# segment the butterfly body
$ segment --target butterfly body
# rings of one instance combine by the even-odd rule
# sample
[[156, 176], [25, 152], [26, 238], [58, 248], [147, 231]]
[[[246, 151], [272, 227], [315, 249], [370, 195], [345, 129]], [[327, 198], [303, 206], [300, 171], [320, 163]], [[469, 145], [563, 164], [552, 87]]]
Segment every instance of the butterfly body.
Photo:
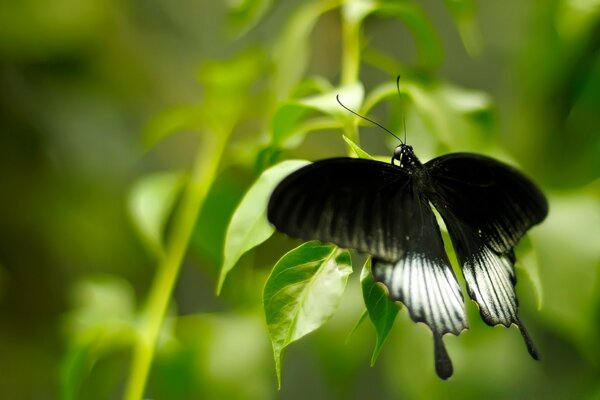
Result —
[[468, 153], [455, 153], [438, 157], [424, 164], [420, 162], [409, 145], [402, 144], [395, 149], [390, 163], [354, 158], [336, 158], [317, 161], [290, 174], [274, 190], [268, 206], [268, 217], [277, 229], [293, 237], [305, 240], [318, 240], [370, 254], [373, 259], [372, 276], [387, 287], [391, 299], [405, 304], [413, 321], [426, 323], [433, 332], [437, 375], [446, 380], [452, 373], [452, 366], [441, 337], [446, 333], [458, 334], [467, 327], [463, 295], [446, 253], [432, 205], [439, 212], [447, 227], [467, 284], [469, 296], [479, 304], [481, 316], [490, 325], [518, 325], [531, 355], [537, 359], [537, 352], [517, 314], [513, 247], [528, 229], [544, 219], [548, 210], [546, 199], [538, 188], [517, 170], [489, 157]]

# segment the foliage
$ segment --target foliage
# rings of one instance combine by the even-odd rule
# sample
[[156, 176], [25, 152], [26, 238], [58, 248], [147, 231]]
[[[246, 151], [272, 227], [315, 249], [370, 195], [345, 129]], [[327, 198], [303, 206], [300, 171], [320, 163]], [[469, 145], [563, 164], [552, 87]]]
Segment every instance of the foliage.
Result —
[[[0, 130], [0, 311], [0, 389], [5, 398], [290, 398], [480, 398], [493, 393], [499, 398], [593, 398], [599, 396], [600, 310], [600, 132], [600, 71], [598, 64], [600, 17], [596, 1], [554, 0], [533, 5], [515, 0], [500, 4], [460, 0], [418, 2], [411, 0], [324, 0], [302, 1], [244, 0], [212, 3], [83, 1], [50, 0], [42, 6], [29, 0], [0, 4]], [[441, 383], [433, 372], [427, 329], [413, 322], [370, 276], [369, 260], [327, 244], [299, 243], [273, 231], [264, 217], [269, 195], [281, 178], [313, 159], [344, 155], [388, 161], [395, 142], [339, 106], [336, 94], [345, 105], [380, 122], [412, 145], [422, 161], [449, 151], [483, 152], [520, 166], [543, 187], [550, 200], [550, 216], [517, 247], [517, 274], [521, 313], [542, 354], [542, 363], [529, 362], [516, 330], [492, 329], [469, 317], [471, 331], [445, 339], [455, 362], [455, 378]], [[476, 307], [468, 301], [468, 316], [477, 315]], [[353, 266], [363, 266], [361, 273], [351, 274]]]

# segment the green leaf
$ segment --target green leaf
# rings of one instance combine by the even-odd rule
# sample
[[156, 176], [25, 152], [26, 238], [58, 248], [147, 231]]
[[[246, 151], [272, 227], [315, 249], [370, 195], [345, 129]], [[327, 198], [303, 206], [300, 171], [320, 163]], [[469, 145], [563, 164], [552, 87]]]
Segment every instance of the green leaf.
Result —
[[525, 236], [518, 245], [518, 254], [516, 266], [528, 276], [533, 286], [538, 310], [541, 310], [543, 303], [543, 289], [540, 274], [540, 270], [538, 256], [529, 236]]
[[199, 105], [187, 105], [173, 108], [160, 113], [149, 122], [142, 133], [142, 143], [146, 149], [152, 148], [160, 142], [173, 134], [188, 130], [197, 131], [200, 129], [203, 116], [202, 110]]
[[427, 126], [438, 139], [452, 149], [459, 149], [472, 148], [476, 146], [483, 147], [488, 144], [492, 134], [494, 116], [492, 102], [490, 96], [486, 93], [479, 91], [465, 89], [443, 81], [429, 81], [405, 80], [401, 84], [415, 106], [417, 111]]
[[260, 22], [262, 18], [269, 10], [272, 6], [274, 0], [236, 0], [225, 2], [229, 6], [228, 13], [229, 22], [237, 37], [240, 38]]
[[310, 52], [309, 41], [310, 35], [317, 21], [322, 14], [337, 6], [340, 0], [329, 1], [315, 2], [305, 3], [300, 7], [289, 21], [275, 44], [272, 54], [278, 55], [274, 61], [274, 66], [273, 81], [278, 98], [288, 98], [290, 92], [296, 83], [300, 81], [306, 69]]
[[128, 197], [128, 209], [134, 225], [141, 237], [149, 248], [158, 256], [162, 256], [164, 249], [164, 232], [167, 221], [185, 181], [185, 174], [178, 172], [160, 172], [143, 177], [133, 185]]
[[281, 356], [285, 347], [323, 325], [332, 315], [338, 306], [346, 285], [348, 276], [352, 271], [350, 254], [345, 250], [340, 250], [336, 246], [313, 241], [304, 244], [290, 251], [278, 261], [266, 282], [263, 297], [264, 307], [268, 329], [273, 348], [275, 364], [279, 387], [281, 386]]
[[[292, 147], [298, 144], [308, 132], [316, 130], [331, 129], [336, 129], [342, 126], [338, 118], [345, 111], [337, 102], [336, 97], [339, 93], [340, 100], [348, 107], [352, 109], [359, 109], [363, 101], [364, 91], [362, 84], [357, 83], [351, 85], [335, 88], [325, 93], [309, 96], [299, 99], [289, 101], [280, 106], [275, 113], [271, 127], [271, 137], [272, 145], [278, 147]], [[318, 118], [306, 118], [315, 110], [329, 116]]]
[[345, 341], [346, 345], [348, 343], [350, 339], [356, 331], [362, 324], [368, 316], [368, 311], [365, 309], [353, 327], [348, 334]]
[[453, 18], [458, 30], [464, 46], [468, 54], [473, 55], [479, 54], [481, 50], [481, 34], [477, 25], [476, 4], [476, 0], [446, 0], [445, 3]]
[[438, 67], [442, 62], [444, 54], [442, 44], [439, 36], [435, 28], [426, 15], [418, 5], [405, 2], [395, 2], [391, 3], [387, 3], [378, 10], [378, 12], [395, 17], [403, 21], [414, 36], [417, 47], [417, 51], [421, 64], [430, 68]]
[[360, 277], [364, 300], [370, 320], [375, 328], [377, 336], [376, 344], [372, 355], [371, 366], [374, 365], [387, 338], [393, 326], [395, 319], [400, 308], [399, 304], [391, 301], [384, 287], [376, 283], [371, 274], [371, 261], [370, 258], [364, 264]]
[[298, 100], [299, 103], [305, 106], [322, 112], [331, 115], [338, 115], [345, 112], [335, 98], [339, 95], [340, 101], [349, 108], [355, 110], [360, 108], [364, 97], [364, 88], [361, 82], [357, 82], [352, 84], [339, 87], [334, 89], [330, 92], [308, 97]]
[[217, 291], [217, 295], [221, 290], [226, 276], [243, 254], [268, 239], [275, 230], [269, 223], [266, 216], [267, 205], [271, 194], [278, 183], [286, 176], [301, 167], [307, 165], [309, 161], [299, 160], [287, 160], [265, 170], [244, 196], [234, 213], [228, 226], [225, 240], [223, 265], [220, 273]]
[[356, 156], [360, 158], [374, 160], [374, 157], [373, 157], [368, 153], [362, 149], [355, 143], [350, 139], [344, 135], [343, 136], [344, 141], [348, 144]]
[[118, 348], [129, 347], [136, 339], [134, 290], [128, 282], [123, 279], [108, 275], [101, 275], [88, 278], [83, 281], [76, 282], [72, 290], [70, 311], [63, 318], [63, 331], [69, 338], [67, 348], [61, 366], [61, 394], [63, 399], [75, 399], [80, 398], [79, 390], [97, 362], [106, 354]]

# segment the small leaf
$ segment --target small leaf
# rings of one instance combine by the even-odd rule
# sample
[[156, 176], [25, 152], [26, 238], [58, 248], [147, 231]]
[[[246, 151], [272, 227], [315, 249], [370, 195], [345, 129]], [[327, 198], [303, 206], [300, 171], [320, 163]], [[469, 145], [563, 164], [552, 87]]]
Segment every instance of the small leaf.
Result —
[[298, 135], [296, 128], [299, 123], [308, 115], [310, 111], [307, 107], [291, 102], [289, 103], [285, 103], [278, 108], [273, 117], [271, 125], [271, 142], [274, 147], [286, 147], [288, 141]]
[[279, 182], [286, 176], [309, 162], [302, 160], [287, 160], [276, 165], [263, 172], [245, 195], [233, 214], [226, 233], [224, 251], [224, 260], [219, 279], [217, 290], [217, 295], [220, 291], [228, 273], [244, 253], [265, 241], [272, 235], [274, 229], [269, 223], [266, 217], [267, 206], [271, 193]]
[[469, 55], [476, 55], [480, 53], [481, 49], [481, 34], [477, 25], [476, 10], [476, 0], [446, 0], [445, 3], [453, 18], [459, 32], [464, 47]]
[[493, 125], [493, 116], [492, 102], [488, 94], [483, 92], [465, 89], [446, 82], [437, 80], [428, 82], [415, 80], [405, 81], [406, 93], [414, 104], [418, 113], [431, 131], [435, 134], [437, 138], [452, 149], [480, 147], [484, 147], [491, 136]]
[[346, 338], [345, 342], [347, 345], [350, 339], [356, 331], [362, 324], [368, 316], [368, 311], [365, 309], [351, 330], [348, 334]]
[[163, 236], [166, 223], [184, 183], [185, 175], [179, 172], [161, 172], [143, 177], [133, 185], [128, 198], [128, 207], [131, 218], [140, 235], [150, 249], [158, 255], [162, 255], [163, 251]]
[[185, 131], [200, 131], [203, 114], [202, 108], [198, 105], [187, 105], [173, 108], [160, 113], [149, 122], [142, 132], [142, 141], [145, 148], [148, 149], [153, 147], [163, 140], [172, 135], [178, 133]]
[[336, 99], [337, 94], [344, 105], [353, 110], [360, 108], [364, 97], [364, 88], [360, 81], [352, 84], [336, 88], [330, 92], [308, 97], [298, 100], [299, 103], [303, 105], [320, 111], [326, 114], [334, 115], [338, 115], [344, 111]]
[[72, 288], [70, 310], [63, 318], [63, 331], [69, 339], [61, 365], [61, 398], [68, 399], [75, 399], [80, 398], [79, 390], [97, 362], [107, 353], [124, 346], [129, 347], [136, 338], [135, 321], [135, 301], [133, 289], [129, 283], [123, 279], [108, 275], [101, 275], [87, 278], [83, 281], [75, 282]]
[[343, 137], [344, 141], [348, 144], [356, 156], [360, 158], [374, 160], [374, 157], [373, 157], [368, 153], [361, 148], [355, 143], [347, 137], [344, 134]]
[[415, 40], [419, 59], [421, 64], [429, 68], [433, 68], [439, 66], [443, 59], [443, 49], [439, 35], [427, 16], [419, 6], [411, 2], [397, 1], [386, 1], [378, 4], [377, 8], [373, 10], [373, 14], [397, 18], [403, 22], [411, 32]]
[[375, 364], [384, 343], [389, 335], [398, 312], [400, 308], [399, 304], [390, 300], [386, 291], [382, 286], [376, 283], [371, 274], [370, 269], [370, 257], [365, 263], [362, 270], [360, 279], [363, 293], [363, 297], [369, 317], [376, 331], [377, 337], [375, 348], [372, 355], [371, 366]]
[[294, 86], [303, 76], [307, 66], [310, 53], [309, 41], [310, 35], [316, 23], [322, 14], [337, 6], [338, 0], [329, 0], [318, 2], [309, 2], [302, 4], [288, 22], [275, 44], [273, 54], [277, 55], [274, 64], [273, 78], [274, 88], [278, 98], [288, 98], [291, 91]]
[[313, 241], [304, 244], [290, 251], [278, 261], [266, 282], [263, 297], [264, 307], [268, 329], [273, 348], [275, 364], [279, 387], [281, 386], [281, 356], [285, 347], [323, 325], [332, 315], [337, 308], [346, 285], [348, 276], [352, 271], [350, 254], [345, 250], [340, 250], [336, 246]]
[[525, 272], [533, 286], [538, 310], [541, 310], [543, 303], [543, 289], [540, 275], [539, 262], [536, 251], [529, 237], [525, 236], [518, 245], [519, 252], [516, 267]]
[[273, 0], [238, 0], [226, 2], [229, 8], [228, 13], [229, 22], [236, 36], [240, 38], [260, 22], [261, 20], [273, 5]]
[[[344, 111], [335, 98], [339, 94], [340, 100], [348, 107], [352, 109], [359, 109], [363, 101], [364, 91], [362, 84], [358, 83], [351, 85], [335, 88], [325, 93], [309, 96], [299, 99], [289, 101], [280, 106], [275, 113], [271, 127], [271, 143], [277, 147], [289, 147], [296, 144], [310, 131], [321, 129], [333, 129], [341, 127], [341, 123], [335, 118], [330, 116], [338, 117]], [[315, 111], [328, 115], [328, 117], [306, 119], [310, 114]]]

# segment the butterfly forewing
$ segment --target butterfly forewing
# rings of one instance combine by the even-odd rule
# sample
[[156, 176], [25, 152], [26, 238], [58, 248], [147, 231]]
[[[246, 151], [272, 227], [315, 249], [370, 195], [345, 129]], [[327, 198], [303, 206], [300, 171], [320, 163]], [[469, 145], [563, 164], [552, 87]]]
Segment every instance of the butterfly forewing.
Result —
[[413, 199], [405, 189], [410, 180], [408, 175], [399, 168], [389, 164], [371, 160], [347, 158], [338, 158], [318, 161], [294, 172], [281, 182], [272, 194], [268, 208], [268, 217], [278, 230], [294, 237], [306, 240], [319, 240], [333, 243], [345, 248], [353, 248], [392, 261], [399, 259], [404, 253], [407, 230], [414, 213], [418, 211]]
[[427, 190], [432, 202], [441, 214], [451, 213], [463, 223], [472, 228], [483, 241], [496, 251], [503, 252], [512, 248], [530, 227], [542, 221], [548, 213], [547, 201], [539, 189], [521, 173], [509, 166], [491, 158], [476, 154], [462, 153], [453, 153], [436, 158], [426, 163], [425, 167], [430, 180]]

